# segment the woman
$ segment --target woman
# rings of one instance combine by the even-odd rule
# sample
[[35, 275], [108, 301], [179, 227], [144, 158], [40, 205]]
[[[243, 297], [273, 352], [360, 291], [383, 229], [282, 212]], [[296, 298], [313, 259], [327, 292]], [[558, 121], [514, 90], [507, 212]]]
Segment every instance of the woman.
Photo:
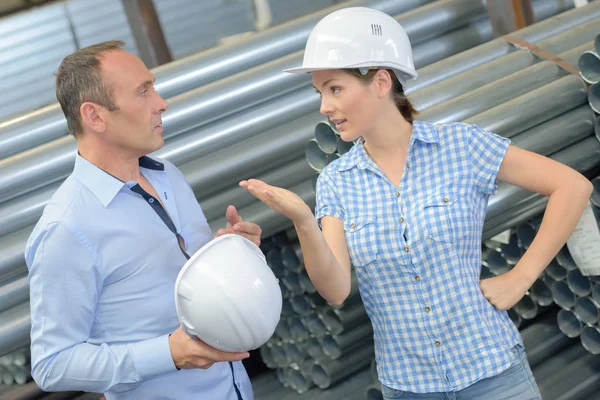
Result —
[[[576, 171], [542, 156], [511, 146], [508, 140], [472, 125], [457, 123], [435, 125], [415, 120], [415, 111], [402, 91], [405, 81], [416, 77], [410, 43], [402, 27], [391, 16], [365, 8], [348, 8], [333, 12], [317, 24], [308, 40], [302, 67], [288, 72], [312, 73], [313, 84], [322, 97], [321, 113], [335, 123], [343, 141], [359, 141], [349, 152], [326, 167], [317, 179], [316, 221], [310, 208], [295, 194], [254, 179], [239, 183], [270, 207], [292, 219], [299, 238], [308, 274], [320, 294], [331, 303], [342, 304], [350, 290], [351, 264], [356, 269], [361, 296], [373, 325], [378, 373], [385, 399], [537, 399], [541, 398], [523, 350], [521, 337], [505, 311], [517, 303], [563, 245], [579, 219], [592, 190], [590, 182]], [[498, 179], [551, 197], [537, 237], [512, 271], [480, 282], [482, 228], [488, 199], [496, 190]]]

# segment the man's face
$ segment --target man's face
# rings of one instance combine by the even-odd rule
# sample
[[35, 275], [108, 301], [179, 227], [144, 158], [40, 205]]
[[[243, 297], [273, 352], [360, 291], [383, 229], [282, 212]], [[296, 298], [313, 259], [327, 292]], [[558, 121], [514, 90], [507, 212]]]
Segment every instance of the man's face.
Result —
[[101, 73], [105, 82], [112, 86], [112, 100], [118, 110], [107, 113], [105, 139], [115, 151], [131, 156], [139, 157], [150, 153], [162, 147], [164, 143], [161, 115], [168, 107], [167, 103], [154, 89], [154, 77], [141, 60], [132, 54], [122, 50], [117, 50], [104, 54], [101, 60]]

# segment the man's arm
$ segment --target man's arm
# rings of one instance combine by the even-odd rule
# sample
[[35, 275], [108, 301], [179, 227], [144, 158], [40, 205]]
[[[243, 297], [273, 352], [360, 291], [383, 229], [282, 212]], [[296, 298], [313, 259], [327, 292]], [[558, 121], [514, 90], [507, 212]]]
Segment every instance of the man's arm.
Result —
[[102, 287], [103, 277], [92, 249], [86, 241], [62, 223], [53, 223], [31, 245], [25, 253], [29, 271], [31, 315], [32, 327], [31, 331], [32, 375], [37, 384], [45, 391], [78, 390], [93, 392], [105, 392], [109, 390], [124, 391], [134, 389], [141, 381], [176, 370], [170, 350], [168, 334], [134, 343], [110, 345], [106, 344], [96, 345], [87, 343], [94, 322], [96, 303]]

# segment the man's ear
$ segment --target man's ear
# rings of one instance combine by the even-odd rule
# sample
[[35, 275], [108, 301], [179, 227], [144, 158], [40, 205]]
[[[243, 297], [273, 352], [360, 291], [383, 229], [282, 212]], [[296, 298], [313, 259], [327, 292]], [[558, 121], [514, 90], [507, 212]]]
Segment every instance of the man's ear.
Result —
[[104, 112], [105, 110], [100, 106], [94, 103], [90, 102], [84, 102], [80, 107], [80, 111], [81, 121], [82, 125], [95, 132], [101, 133], [106, 130], [106, 115]]

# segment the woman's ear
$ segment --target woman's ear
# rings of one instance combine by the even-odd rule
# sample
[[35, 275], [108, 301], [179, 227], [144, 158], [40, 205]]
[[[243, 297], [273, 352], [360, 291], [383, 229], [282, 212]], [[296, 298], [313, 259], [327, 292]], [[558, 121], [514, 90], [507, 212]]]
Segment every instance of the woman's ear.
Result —
[[377, 93], [379, 97], [384, 97], [389, 94], [393, 87], [393, 83], [392, 78], [388, 70], [383, 69], [379, 69], [375, 74], [373, 81], [376, 85]]

